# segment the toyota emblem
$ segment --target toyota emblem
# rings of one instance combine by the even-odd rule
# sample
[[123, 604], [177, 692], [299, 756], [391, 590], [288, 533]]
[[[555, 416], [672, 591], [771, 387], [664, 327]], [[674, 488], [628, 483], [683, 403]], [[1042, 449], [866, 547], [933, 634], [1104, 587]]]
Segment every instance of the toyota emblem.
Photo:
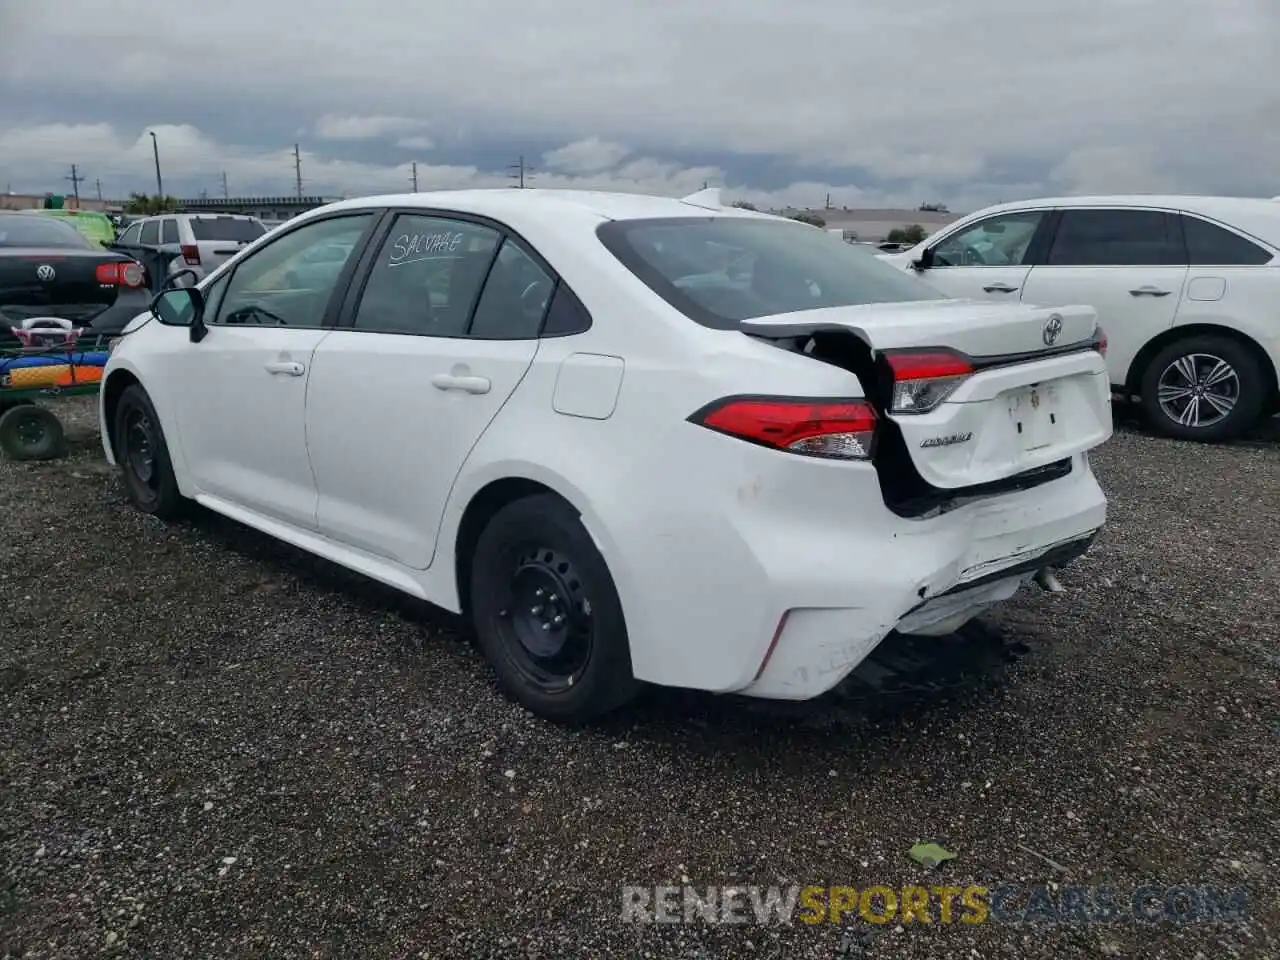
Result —
[[1044, 324], [1042, 335], [1044, 343], [1048, 346], [1055, 344], [1061, 334], [1063, 327], [1063, 318], [1057, 314], [1052, 314]]
[[55, 278], [56, 272], [52, 266], [47, 264], [43, 264], [37, 267], [36, 274], [39, 279], [46, 282], [51, 281]]

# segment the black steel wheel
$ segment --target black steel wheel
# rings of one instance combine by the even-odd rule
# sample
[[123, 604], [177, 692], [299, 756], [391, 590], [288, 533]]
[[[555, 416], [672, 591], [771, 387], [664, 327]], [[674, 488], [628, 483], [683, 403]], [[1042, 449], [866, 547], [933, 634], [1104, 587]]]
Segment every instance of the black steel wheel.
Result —
[[65, 451], [65, 433], [61, 422], [51, 411], [30, 403], [13, 406], [0, 415], [0, 448], [10, 459], [24, 461], [47, 460], [60, 456]]
[[498, 511], [480, 535], [473, 558], [470, 605], [479, 644], [508, 695], [542, 717], [562, 721], [583, 721], [617, 708], [634, 696], [639, 686], [632, 674], [628, 641], [620, 602], [607, 566], [571, 506], [551, 494], [517, 500]]
[[181, 514], [188, 503], [179, 491], [159, 419], [149, 397], [140, 385], [134, 384], [125, 389], [116, 408], [114, 420], [113, 448], [129, 499], [139, 510], [163, 519], [172, 519]]

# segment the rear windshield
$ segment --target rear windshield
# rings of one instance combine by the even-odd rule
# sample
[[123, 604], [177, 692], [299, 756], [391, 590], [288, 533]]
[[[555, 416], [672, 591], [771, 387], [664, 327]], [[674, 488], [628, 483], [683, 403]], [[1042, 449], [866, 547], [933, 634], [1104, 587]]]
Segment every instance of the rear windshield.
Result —
[[91, 245], [77, 229], [62, 221], [38, 215], [11, 214], [0, 216], [0, 247], [50, 247], [87, 248]]
[[266, 230], [260, 222], [250, 219], [222, 218], [194, 218], [189, 222], [195, 240], [200, 241], [235, 242], [251, 242], [264, 234]]
[[739, 217], [686, 218], [610, 221], [597, 229], [605, 246], [643, 282], [673, 306], [697, 322], [718, 329], [735, 329], [741, 320], [821, 308], [943, 299], [944, 295], [913, 276], [881, 260], [862, 247], [849, 244], [823, 230], [797, 222]]

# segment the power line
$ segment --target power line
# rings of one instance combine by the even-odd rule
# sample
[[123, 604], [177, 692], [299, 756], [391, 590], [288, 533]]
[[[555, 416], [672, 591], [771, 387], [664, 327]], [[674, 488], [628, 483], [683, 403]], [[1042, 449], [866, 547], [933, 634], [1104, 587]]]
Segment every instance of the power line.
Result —
[[526, 181], [533, 179], [534, 171], [526, 165], [524, 156], [522, 154], [516, 162], [509, 165], [508, 168], [511, 172], [509, 178], [518, 181], [518, 188], [522, 189], [526, 188]]
[[79, 189], [79, 184], [87, 178], [78, 175], [77, 165], [73, 163], [71, 166], [71, 174], [63, 178], [72, 182], [74, 196], [78, 206], [80, 200]]
[[296, 194], [300, 200], [303, 196], [303, 181], [301, 165], [300, 149], [298, 144], [295, 144], [294, 152], [295, 160]]

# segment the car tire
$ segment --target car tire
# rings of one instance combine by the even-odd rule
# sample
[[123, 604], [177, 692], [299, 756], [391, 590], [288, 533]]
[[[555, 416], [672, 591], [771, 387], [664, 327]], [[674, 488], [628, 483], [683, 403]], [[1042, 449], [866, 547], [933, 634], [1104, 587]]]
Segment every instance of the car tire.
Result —
[[176, 519], [184, 513], [190, 502], [180, 493], [160, 421], [146, 391], [137, 383], [124, 389], [115, 411], [113, 431], [113, 447], [129, 500], [140, 511], [164, 520]]
[[623, 706], [638, 693], [640, 685], [633, 676], [628, 639], [621, 603], [608, 567], [576, 511], [556, 495], [540, 494], [515, 501], [498, 510], [479, 536], [473, 556], [470, 585], [470, 608], [476, 639], [506, 695], [542, 718], [565, 723], [585, 722]]
[[1221, 442], [1237, 438], [1257, 423], [1266, 404], [1266, 378], [1255, 354], [1234, 339], [1205, 334], [1178, 340], [1161, 349], [1146, 366], [1140, 385], [1141, 402], [1146, 418], [1156, 432], [1169, 438], [1205, 442]]
[[65, 435], [62, 423], [51, 411], [31, 403], [25, 403], [11, 407], [0, 416], [0, 448], [8, 458], [17, 461], [34, 461], [55, 459], [65, 451]]

